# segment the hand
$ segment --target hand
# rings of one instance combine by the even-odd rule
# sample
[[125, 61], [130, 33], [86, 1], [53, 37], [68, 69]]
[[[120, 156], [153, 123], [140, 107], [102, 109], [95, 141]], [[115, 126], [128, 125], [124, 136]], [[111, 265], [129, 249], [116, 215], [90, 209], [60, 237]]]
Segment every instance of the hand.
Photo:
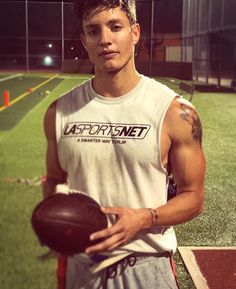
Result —
[[145, 209], [136, 209], [113, 207], [113, 208], [110, 207], [106, 208], [101, 208], [102, 212], [108, 215], [116, 215], [117, 220], [115, 224], [112, 226], [103, 230], [91, 234], [90, 239], [92, 241], [103, 238], [104, 240], [95, 245], [86, 248], [85, 253], [90, 254], [98, 253], [102, 251], [109, 251], [114, 249], [120, 246], [128, 243], [141, 229], [148, 228], [150, 224], [150, 214], [149, 210]]

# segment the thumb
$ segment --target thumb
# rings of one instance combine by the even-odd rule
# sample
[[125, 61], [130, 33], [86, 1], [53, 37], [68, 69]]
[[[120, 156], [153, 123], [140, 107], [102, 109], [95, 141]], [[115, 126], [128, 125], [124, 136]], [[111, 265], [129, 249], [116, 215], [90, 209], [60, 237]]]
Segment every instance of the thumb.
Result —
[[122, 213], [122, 209], [118, 207], [101, 207], [101, 210], [104, 214], [109, 215], [121, 215]]

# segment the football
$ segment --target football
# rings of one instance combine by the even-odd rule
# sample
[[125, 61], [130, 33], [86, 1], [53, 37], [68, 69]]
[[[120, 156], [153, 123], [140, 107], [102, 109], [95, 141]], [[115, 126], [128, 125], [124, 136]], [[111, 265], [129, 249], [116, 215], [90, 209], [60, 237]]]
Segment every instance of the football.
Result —
[[34, 231], [42, 244], [59, 253], [65, 255], [72, 255], [84, 252], [85, 248], [102, 240], [90, 241], [89, 237], [92, 233], [106, 228], [108, 224], [106, 215], [101, 212], [99, 204], [93, 199], [85, 194], [76, 192], [67, 194], [59, 193], [54, 194], [43, 200], [36, 206], [32, 213], [31, 223]]

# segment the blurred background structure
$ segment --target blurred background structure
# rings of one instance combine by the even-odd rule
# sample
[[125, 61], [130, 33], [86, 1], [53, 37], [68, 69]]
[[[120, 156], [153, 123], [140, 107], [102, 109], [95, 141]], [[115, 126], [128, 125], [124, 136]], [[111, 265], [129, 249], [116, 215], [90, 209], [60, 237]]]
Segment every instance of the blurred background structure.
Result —
[[[142, 28], [142, 36], [136, 50], [136, 61], [138, 70], [142, 73], [154, 76], [170, 77], [201, 82], [208, 84], [214, 84], [218, 86], [235, 86], [236, 78], [236, 19], [235, 15], [236, 9], [236, 0], [137, 0], [137, 8], [138, 20]], [[49, 70], [70, 73], [93, 73], [93, 68], [89, 61], [86, 53], [80, 42], [80, 28], [76, 17], [73, 12], [73, 5], [71, 1], [40, 2], [36, 1], [8, 1], [0, 0], [0, 70], [23, 70], [27, 71], [38, 70]]]
[[192, 76], [194, 80], [216, 85], [219, 86], [236, 86], [236, 0], [183, 0], [182, 53], [182, 62], [192, 63]]

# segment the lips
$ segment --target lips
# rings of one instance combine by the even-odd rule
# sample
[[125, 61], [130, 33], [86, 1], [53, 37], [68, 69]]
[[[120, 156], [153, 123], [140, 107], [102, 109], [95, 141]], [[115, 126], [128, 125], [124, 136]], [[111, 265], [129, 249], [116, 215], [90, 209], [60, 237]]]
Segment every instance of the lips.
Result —
[[117, 51], [109, 50], [105, 50], [107, 51], [103, 51], [98, 55], [101, 56], [105, 58], [112, 58], [118, 54], [118, 52]]

